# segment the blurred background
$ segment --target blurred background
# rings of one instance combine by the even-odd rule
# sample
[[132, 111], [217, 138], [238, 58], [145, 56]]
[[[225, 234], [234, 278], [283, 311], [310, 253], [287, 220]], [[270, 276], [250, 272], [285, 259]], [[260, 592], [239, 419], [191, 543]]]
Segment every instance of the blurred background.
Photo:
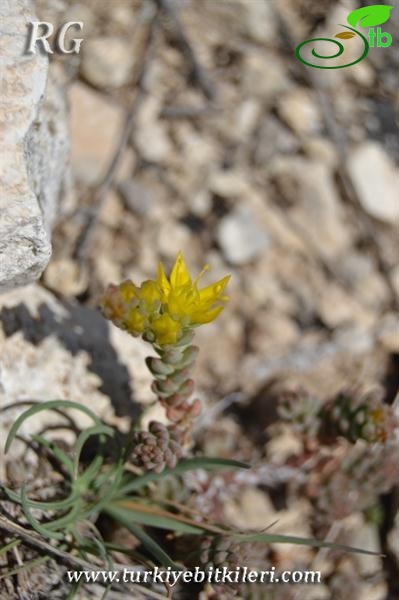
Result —
[[190, 483], [201, 508], [242, 528], [263, 529], [277, 519], [276, 533], [321, 537], [387, 553], [385, 559], [275, 545], [262, 560], [288, 568], [321, 568], [324, 581], [320, 586], [242, 592], [242, 598], [391, 600], [399, 598], [398, 443], [392, 425], [382, 439], [317, 439], [312, 428], [317, 428], [314, 406], [330, 405], [342, 392], [364, 410], [375, 401], [394, 414], [399, 382], [399, 144], [398, 129], [399, 5], [382, 28], [394, 37], [391, 47], [370, 49], [368, 56], [355, 66], [331, 71], [307, 68], [295, 58], [295, 46], [307, 38], [335, 36], [351, 11], [360, 6], [356, 1], [306, 0], [80, 0], [76, 2], [36, 0], [38, 17], [56, 23], [83, 21], [83, 32], [70, 31], [68, 37], [84, 37], [80, 54], [51, 55], [50, 74], [67, 100], [70, 155], [52, 238], [53, 256], [41, 279], [29, 292], [16, 290], [3, 301], [2, 313], [10, 399], [26, 394], [44, 397], [58, 393], [86, 401], [120, 426], [143, 405], [148, 406], [146, 418], [162, 417], [152, 400], [145, 364], [146, 346], [104, 323], [96, 308], [105, 286], [130, 278], [137, 283], [154, 276], [159, 259], [169, 268], [181, 249], [193, 275], [209, 264], [204, 284], [231, 272], [230, 301], [218, 320], [196, 333], [201, 352], [196, 371], [197, 392], [204, 406], [197, 433], [197, 449], [209, 454], [251, 460], [257, 467], [252, 475], [221, 480], [214, 477]]

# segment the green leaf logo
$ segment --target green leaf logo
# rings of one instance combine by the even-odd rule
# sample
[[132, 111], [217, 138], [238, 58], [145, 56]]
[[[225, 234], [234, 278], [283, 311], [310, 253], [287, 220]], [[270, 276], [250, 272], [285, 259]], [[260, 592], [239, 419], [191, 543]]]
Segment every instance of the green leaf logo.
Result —
[[358, 26], [363, 27], [372, 27], [380, 25], [389, 20], [391, 10], [394, 6], [380, 5], [372, 5], [370, 6], [364, 7], [354, 10], [348, 15], [347, 20], [350, 25], [354, 27]]

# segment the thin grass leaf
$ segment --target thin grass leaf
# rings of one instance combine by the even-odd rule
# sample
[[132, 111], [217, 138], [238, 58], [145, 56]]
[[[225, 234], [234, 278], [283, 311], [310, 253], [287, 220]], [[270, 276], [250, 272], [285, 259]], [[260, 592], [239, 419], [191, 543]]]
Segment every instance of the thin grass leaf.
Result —
[[97, 513], [101, 511], [105, 505], [107, 505], [110, 501], [114, 499], [116, 493], [119, 487], [120, 482], [122, 478], [122, 471], [117, 471], [114, 476], [114, 479], [110, 483], [107, 489], [103, 490], [100, 497], [98, 501], [93, 504], [90, 508], [90, 514], [97, 512]]
[[65, 529], [69, 527], [73, 523], [81, 519], [82, 504], [80, 500], [77, 500], [71, 510], [65, 515], [61, 517], [50, 522], [46, 523], [46, 529], [51, 531], [55, 531], [61, 529]]
[[106, 600], [106, 599], [108, 595], [110, 590], [111, 590], [112, 584], [109, 584], [105, 589], [103, 595], [102, 595], [100, 600]]
[[32, 439], [41, 445], [45, 447], [51, 451], [60, 463], [64, 465], [69, 475], [72, 477], [73, 471], [73, 463], [71, 459], [59, 448], [54, 444], [45, 438], [39, 435], [32, 435]]
[[240, 542], [264, 542], [270, 544], [278, 543], [291, 544], [314, 547], [315, 548], [327, 548], [352, 553], [357, 553], [376, 556], [381, 556], [381, 553], [330, 542], [326, 542], [319, 540], [285, 535], [260, 533], [250, 534], [239, 534], [232, 532], [233, 537]]
[[59, 540], [63, 538], [63, 534], [56, 532], [49, 532], [47, 528], [36, 520], [31, 513], [26, 494], [25, 484], [21, 490], [21, 502], [25, 517], [33, 528], [37, 532], [43, 536]]
[[115, 430], [108, 426], [100, 424], [88, 428], [81, 433], [78, 438], [74, 450], [74, 465], [73, 470], [75, 478], [78, 476], [78, 472], [81, 453], [85, 444], [90, 437], [98, 435], [105, 435], [111, 437], [113, 437], [115, 433]]
[[52, 400], [35, 405], [25, 411], [17, 418], [10, 431], [7, 437], [5, 445], [5, 453], [7, 453], [11, 444], [15, 437], [19, 429], [25, 420], [44, 410], [56, 409], [61, 408], [66, 408], [79, 410], [89, 416], [97, 425], [101, 425], [100, 419], [89, 409], [85, 406], [75, 402], [66, 400]]
[[21, 540], [19, 539], [15, 539], [11, 541], [4, 546], [0, 548], [0, 556], [4, 555], [5, 554], [10, 550], [16, 546], [20, 544]]
[[[149, 504], [144, 501], [138, 502], [129, 497], [124, 499], [117, 501], [111, 505], [132, 513], [136, 513], [140, 523], [156, 527], [167, 528], [176, 531], [189, 533], [189, 532], [198, 534], [207, 532], [215, 535], [223, 535], [229, 533], [229, 530], [215, 525], [196, 521], [186, 516], [169, 512], [169, 511], [162, 509], [157, 505]], [[188, 531], [188, 526], [192, 530]]]
[[153, 473], [149, 473], [135, 478], [120, 489], [121, 495], [126, 495], [133, 491], [137, 491], [142, 487], [152, 482], [157, 481], [168, 475], [179, 475], [187, 471], [197, 469], [203, 469], [209, 471], [225, 468], [236, 468], [249, 469], [250, 465], [238, 461], [227, 459], [221, 459], [214, 457], [193, 457], [195, 458], [183, 459], [173, 469], [165, 469], [161, 474]]
[[168, 516], [164, 515], [162, 510], [158, 515], [156, 511], [147, 511], [144, 506], [142, 511], [140, 508], [124, 508], [119, 505], [112, 504], [112, 507], [117, 506], [118, 510], [122, 511], [126, 518], [136, 523], [153, 527], [170, 530], [180, 533], [195, 534], [199, 535], [206, 533], [199, 523], [199, 525], [191, 525], [174, 518], [173, 517], [172, 513]]
[[[27, 506], [41, 510], [45, 511], [48, 510], [60, 510], [65, 509], [74, 504], [79, 497], [78, 493], [75, 492], [70, 494], [67, 498], [61, 500], [51, 501], [42, 501], [32, 500], [25, 496], [25, 502]], [[10, 499], [18, 504], [22, 504], [21, 494], [13, 491], [5, 486], [2, 487]]]
[[65, 600], [75, 600], [73, 599], [77, 596], [76, 595], [83, 583], [83, 579], [80, 579], [78, 582], [73, 584], [69, 591], [67, 596]]
[[126, 516], [124, 511], [115, 507], [110, 507], [108, 506], [103, 510], [116, 521], [118, 522], [131, 532], [143, 545], [150, 554], [163, 566], [178, 570], [182, 570], [182, 568], [173, 561], [158, 543], [141, 528], [134, 523]]
[[148, 558], [143, 556], [142, 554], [135, 549], [129, 548], [118, 544], [110, 543], [106, 542], [105, 544], [107, 549], [111, 551], [118, 552], [122, 554], [125, 554], [130, 557], [135, 559], [139, 564], [143, 564], [146, 566], [151, 566]]
[[83, 487], [88, 487], [91, 481], [95, 478], [103, 463], [103, 458], [99, 455], [97, 455], [90, 464], [87, 468], [75, 481], [75, 485], [80, 488]]
[[27, 570], [44, 563], [51, 558], [49, 556], [42, 556], [27, 562], [22, 565], [15, 568], [9, 571], [4, 574], [0, 575], [0, 580], [7, 578]]

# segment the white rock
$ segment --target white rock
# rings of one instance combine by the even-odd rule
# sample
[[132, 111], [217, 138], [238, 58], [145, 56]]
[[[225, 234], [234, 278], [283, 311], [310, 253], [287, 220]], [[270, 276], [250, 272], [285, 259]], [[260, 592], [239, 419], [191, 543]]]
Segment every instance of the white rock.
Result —
[[348, 168], [363, 208], [373, 217], [387, 223], [394, 224], [399, 224], [399, 170], [380, 144], [371, 141], [363, 144], [351, 153], [348, 163]]
[[254, 41], [260, 43], [271, 43], [275, 40], [277, 27], [275, 17], [271, 3], [258, 0], [254, 0], [247, 2], [249, 1], [242, 2], [246, 10], [244, 25], [244, 32]]
[[273, 100], [277, 95], [286, 91], [290, 85], [287, 76], [285, 64], [279, 55], [274, 52], [269, 52], [265, 50], [261, 54], [257, 48], [254, 52], [247, 51], [244, 57], [245, 62], [242, 70], [243, 86], [246, 92], [250, 96], [261, 97], [267, 100]]
[[101, 37], [89, 39], [82, 45], [82, 57], [81, 72], [86, 79], [95, 86], [107, 88], [117, 88], [129, 82], [134, 64], [134, 54], [128, 42], [123, 39], [116, 37]]
[[208, 186], [211, 192], [225, 198], [237, 198], [248, 195], [250, 188], [249, 184], [244, 175], [244, 174], [239, 171], [233, 170], [222, 170], [218, 171], [214, 171], [209, 175]]
[[305, 160], [299, 158], [287, 159], [282, 160], [277, 159], [270, 166], [271, 173], [276, 177], [282, 192], [288, 202], [294, 205], [288, 209], [290, 218], [297, 228], [298, 232], [309, 245], [311, 249], [316, 249], [320, 255], [327, 259], [331, 259], [345, 252], [351, 243], [352, 237], [350, 228], [336, 188], [333, 179], [331, 169], [321, 162]]
[[[91, 9], [83, 3], [78, 2], [68, 7], [68, 8], [64, 15], [65, 22], [70, 21], [79, 21], [83, 22], [83, 29], [82, 31], [83, 37], [87, 38], [87, 35], [91, 33], [95, 27], [95, 16]], [[86, 44], [86, 39], [85, 40], [84, 44]], [[83, 50], [83, 44], [82, 47]]]
[[305, 134], [318, 132], [321, 127], [321, 121], [318, 107], [313, 98], [312, 94], [308, 89], [299, 87], [285, 93], [279, 100], [277, 107], [279, 115], [297, 134]]
[[265, 249], [269, 244], [269, 237], [265, 231], [258, 226], [255, 218], [248, 209], [242, 206], [237, 206], [231, 213], [227, 215], [220, 221], [217, 233], [217, 239], [222, 251], [226, 258], [231, 264], [240, 265], [250, 262], [258, 257]]
[[159, 120], [160, 104], [157, 98], [151, 96], [143, 105], [139, 111], [139, 115], [136, 128], [134, 135], [135, 142], [143, 158], [151, 162], [167, 162], [173, 154], [173, 147], [164, 121]]
[[2, 134], [0, 173], [0, 290], [4, 291], [16, 286], [25, 284], [39, 277], [49, 260], [51, 253], [50, 231], [57, 211], [61, 190], [66, 174], [66, 161], [68, 148], [66, 127], [64, 94], [52, 74], [49, 77], [47, 57], [39, 53], [27, 55], [24, 51], [27, 33], [26, 21], [37, 19], [28, 0], [7, 0], [0, 5], [0, 18], [4, 32], [0, 42], [0, 65], [2, 72], [2, 95], [0, 105], [0, 126]]
[[[1, 325], [0, 330], [0, 407], [20, 400], [31, 399], [42, 401], [58, 398], [72, 400], [85, 405], [101, 418], [112, 419], [116, 415], [122, 417], [133, 416], [138, 413], [133, 401], [147, 403], [155, 400], [150, 388], [151, 375], [144, 361], [152, 349], [144, 341], [132, 338], [103, 318], [97, 310], [60, 302], [53, 295], [35, 283], [25, 288], [13, 290], [0, 296]], [[7, 431], [25, 407], [20, 406], [0, 414], [0, 440], [4, 440]], [[38, 417], [27, 422], [22, 431], [28, 436], [37, 431], [45, 423], [54, 422], [54, 413], [42, 413]], [[83, 414], [75, 413], [79, 426], [90, 422]], [[0, 444], [0, 466], [2, 462], [3, 444]]]
[[248, 487], [235, 496], [234, 500], [227, 501], [225, 507], [226, 519], [235, 527], [245, 530], [251, 529], [258, 530], [264, 529], [276, 520], [276, 512], [270, 499], [266, 493], [254, 488]]
[[377, 333], [377, 337], [378, 341], [382, 344], [387, 351], [391, 353], [397, 353], [399, 350], [399, 318], [395, 313], [390, 313], [385, 315], [381, 323], [379, 331]]
[[[87, 341], [79, 328], [81, 324], [72, 319], [68, 310], [49, 293], [35, 283], [23, 289], [17, 289], [2, 295], [0, 299], [0, 307], [3, 327], [0, 327], [1, 356], [0, 363], [0, 407], [22, 400], [32, 399], [39, 402], [55, 399], [67, 399], [82, 403], [90, 408], [99, 416], [109, 413], [110, 402], [100, 390], [101, 379], [94, 371], [90, 354], [77, 340]], [[54, 412], [45, 412], [26, 422], [21, 431], [23, 435], [30, 436], [46, 424], [53, 423], [55, 418], [59, 423], [59, 418], [54, 416]], [[17, 417], [28, 406], [20, 406], [0, 414], [0, 439], [4, 440], [7, 432]], [[89, 424], [91, 420], [79, 412], [78, 421], [79, 425]], [[2, 462], [3, 444], [0, 444], [0, 465]]]

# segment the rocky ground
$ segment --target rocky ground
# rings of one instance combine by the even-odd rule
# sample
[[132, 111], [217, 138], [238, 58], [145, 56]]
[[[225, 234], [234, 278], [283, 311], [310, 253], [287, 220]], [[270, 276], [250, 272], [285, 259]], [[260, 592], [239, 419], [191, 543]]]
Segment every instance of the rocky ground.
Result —
[[[399, 227], [398, 46], [371, 51], [365, 60], [353, 67], [330, 72], [306, 68], [294, 58], [294, 47], [302, 40], [333, 29], [357, 6], [355, 2], [244, 0], [176, 0], [172, 2], [141, 0], [58, 2], [36, 1], [38, 16], [57, 24], [71, 19], [85, 22], [81, 55], [51, 56], [50, 73], [67, 91], [70, 137], [70, 170], [52, 236], [53, 255], [39, 282], [0, 295], [2, 364], [0, 374], [0, 401], [3, 406], [17, 400], [65, 397], [86, 403], [111, 422], [123, 427], [139, 405], [148, 404], [149, 418], [155, 415], [144, 358], [146, 345], [109, 326], [95, 308], [106, 285], [130, 278], [137, 282], [153, 276], [160, 258], [169, 267], [180, 249], [194, 272], [210, 264], [210, 281], [231, 272], [230, 301], [218, 321], [197, 331], [201, 350], [195, 378], [205, 408], [198, 430], [198, 447], [209, 453], [253, 460], [260, 466], [251, 479], [226, 482], [211, 481], [199, 496], [203, 505], [239, 527], [263, 528], [278, 518], [276, 531], [298, 535], [328, 534], [345, 543], [381, 549], [378, 524], [365, 518], [365, 511], [376, 504], [375, 498], [363, 507], [355, 503], [351, 514], [337, 514], [317, 525], [313, 516], [321, 508], [301, 486], [301, 475], [308, 468], [296, 432], [276, 418], [277, 389], [303, 389], [325, 402], [343, 389], [380, 389], [385, 403], [392, 406], [399, 386]], [[393, 557], [388, 566], [382, 560], [327, 556], [278, 545], [272, 555], [279, 565], [323, 565], [327, 583], [314, 589], [293, 592], [278, 590], [242, 597], [382, 600], [396, 597], [389, 579], [399, 572], [398, 532], [394, 514], [388, 531]], [[17, 413], [15, 409], [2, 415], [0, 425], [7, 428]], [[394, 9], [386, 30], [394, 32], [399, 16]], [[334, 449], [334, 460], [351, 451], [338, 444]], [[387, 501], [393, 485], [381, 491]], [[360, 481], [354, 493], [363, 494]], [[350, 494], [344, 481], [342, 494]], [[323, 487], [322, 478], [312, 484]]]

